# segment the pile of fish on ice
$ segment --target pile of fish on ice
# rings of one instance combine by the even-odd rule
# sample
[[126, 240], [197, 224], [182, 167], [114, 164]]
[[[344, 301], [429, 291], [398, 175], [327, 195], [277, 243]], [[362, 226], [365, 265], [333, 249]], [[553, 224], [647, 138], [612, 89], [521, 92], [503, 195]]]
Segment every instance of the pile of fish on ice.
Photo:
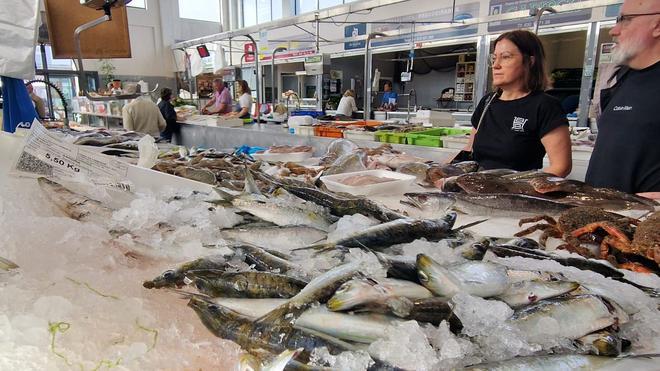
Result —
[[[468, 367], [474, 369], [538, 369], [581, 368], [651, 369], [658, 366], [660, 343], [660, 314], [658, 310], [658, 243], [657, 212], [640, 221], [601, 210], [653, 209], [655, 205], [634, 196], [590, 188], [578, 182], [558, 180], [539, 173], [477, 172], [473, 169], [397, 164], [394, 168], [419, 170], [421, 182], [428, 177], [429, 167], [445, 176], [446, 192], [407, 194], [406, 206], [394, 211], [365, 198], [334, 194], [312, 184], [292, 180], [264, 170], [267, 164], [241, 164], [234, 155], [216, 153], [208, 158], [188, 158], [190, 174], [195, 174], [195, 164], [222, 159], [224, 172], [243, 175], [223, 184], [219, 173], [214, 173], [217, 195], [207, 195], [192, 212], [206, 215], [199, 223], [221, 219], [226, 227], [208, 235], [204, 243], [209, 252], [195, 260], [183, 261], [160, 274], [134, 283], [182, 299], [212, 334], [236, 343], [246, 352], [238, 362], [243, 369], [437, 370]], [[139, 213], [156, 201], [166, 210], [167, 206], [198, 195], [184, 194], [162, 199], [136, 198], [129, 207], [115, 210], [51, 180], [39, 178], [39, 185], [52, 201], [71, 218], [107, 227], [116, 238], [134, 243], [125, 254], [138, 262], [147, 261], [155, 265], [166, 252], [157, 245], [186, 238], [181, 228], [195, 228], [195, 214], [162, 222], [141, 220]], [[504, 215], [528, 218], [520, 222], [547, 220], [534, 228], [545, 231], [541, 243], [525, 238], [500, 239], [474, 235], [467, 230], [481, 221], [457, 227], [457, 213], [447, 210], [448, 204], [459, 211], [487, 217]], [[351, 149], [329, 160], [340, 173], [371, 155]], [[543, 250], [548, 235], [566, 240], [565, 249], [580, 255]], [[18, 269], [11, 261], [2, 261], [4, 270]]]

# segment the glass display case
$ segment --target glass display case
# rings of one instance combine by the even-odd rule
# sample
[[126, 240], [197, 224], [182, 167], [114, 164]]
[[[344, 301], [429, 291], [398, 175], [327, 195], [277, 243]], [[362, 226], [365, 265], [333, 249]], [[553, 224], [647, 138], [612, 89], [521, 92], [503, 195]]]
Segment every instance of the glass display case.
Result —
[[121, 99], [109, 101], [92, 101], [84, 97], [74, 97], [72, 100], [72, 111], [74, 120], [81, 124], [96, 127], [117, 128], [122, 127], [122, 110], [125, 105], [132, 101], [132, 99]]

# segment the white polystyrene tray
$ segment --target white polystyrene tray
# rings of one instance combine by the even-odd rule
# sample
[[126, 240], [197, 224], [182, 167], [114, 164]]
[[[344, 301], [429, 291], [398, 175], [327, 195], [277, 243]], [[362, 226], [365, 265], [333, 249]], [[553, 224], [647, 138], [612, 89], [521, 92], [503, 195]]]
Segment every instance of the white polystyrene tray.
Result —
[[283, 153], [270, 153], [267, 151], [263, 153], [256, 153], [251, 156], [257, 160], [261, 160], [269, 162], [294, 162], [296, 163], [304, 161], [312, 157], [313, 152], [305, 152]]
[[[385, 170], [367, 170], [362, 171], [325, 176], [321, 176], [321, 180], [329, 190], [336, 192], [342, 192], [361, 196], [385, 194], [390, 195], [405, 193], [410, 185], [415, 181], [416, 176]], [[339, 182], [343, 179], [354, 175], [370, 175], [379, 177], [396, 179], [397, 180], [377, 184], [362, 186], [350, 186]]]

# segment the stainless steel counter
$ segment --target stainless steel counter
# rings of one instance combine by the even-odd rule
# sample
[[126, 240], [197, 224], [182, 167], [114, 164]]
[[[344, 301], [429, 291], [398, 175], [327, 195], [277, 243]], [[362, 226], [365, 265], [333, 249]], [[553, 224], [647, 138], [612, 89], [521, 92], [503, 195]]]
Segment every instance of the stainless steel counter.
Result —
[[[312, 136], [302, 136], [290, 134], [287, 129], [275, 124], [251, 124], [236, 128], [226, 128], [192, 124], [180, 123], [180, 133], [175, 138], [175, 142], [180, 145], [222, 149], [230, 149], [244, 145], [265, 147], [275, 145], [308, 145], [314, 147], [314, 156], [320, 156], [325, 153], [329, 144], [336, 139]], [[439, 148], [392, 144], [394, 148], [408, 154], [440, 162], [444, 161], [459, 151], [454, 149]], [[382, 143], [372, 141], [352, 140], [356, 144], [362, 147], [374, 148], [380, 146]]]

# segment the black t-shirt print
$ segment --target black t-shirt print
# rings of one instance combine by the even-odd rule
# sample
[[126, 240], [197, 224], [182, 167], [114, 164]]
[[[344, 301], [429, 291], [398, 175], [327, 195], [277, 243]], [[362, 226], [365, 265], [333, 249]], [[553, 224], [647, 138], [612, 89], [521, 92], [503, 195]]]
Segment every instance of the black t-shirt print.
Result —
[[657, 112], [660, 107], [660, 61], [642, 70], [628, 70], [614, 87], [602, 91], [600, 95], [610, 97], [608, 102], [603, 101], [601, 115], [598, 119], [598, 133], [594, 150], [592, 154], [586, 176], [586, 182], [592, 186], [612, 188], [629, 193], [652, 192], [660, 191], [660, 117]]
[[[541, 169], [545, 150], [541, 142], [541, 138], [554, 129], [563, 125], [569, 126], [559, 100], [542, 92], [533, 92], [522, 98], [509, 101], [505, 101], [495, 98], [485, 114], [474, 141], [473, 148], [474, 159], [485, 169], [506, 168], [521, 171]], [[487, 101], [491, 98], [492, 93], [482, 98], [472, 116], [472, 125], [476, 129]]]

